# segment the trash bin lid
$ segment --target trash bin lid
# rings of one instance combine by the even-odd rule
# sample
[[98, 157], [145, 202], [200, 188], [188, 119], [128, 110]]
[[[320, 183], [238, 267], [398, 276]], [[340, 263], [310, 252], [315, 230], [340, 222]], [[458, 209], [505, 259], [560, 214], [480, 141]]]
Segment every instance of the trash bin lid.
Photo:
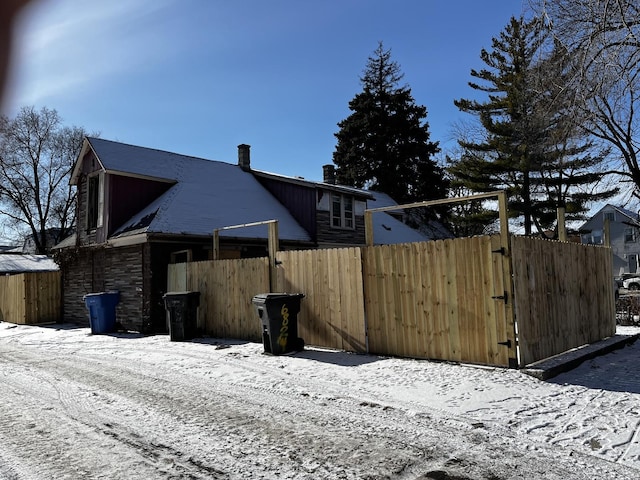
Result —
[[263, 294], [258, 294], [253, 297], [252, 301], [261, 301], [263, 302], [268, 300], [272, 300], [280, 298], [304, 298], [305, 295], [301, 293], [261, 293]]
[[163, 296], [163, 298], [180, 297], [195, 297], [200, 295], [200, 291], [174, 291], [170, 292], [166, 292]]
[[107, 291], [92, 293], [84, 294], [83, 299], [94, 297], [100, 297], [115, 296], [119, 296], [119, 291], [115, 290], [109, 290], [111, 291]]

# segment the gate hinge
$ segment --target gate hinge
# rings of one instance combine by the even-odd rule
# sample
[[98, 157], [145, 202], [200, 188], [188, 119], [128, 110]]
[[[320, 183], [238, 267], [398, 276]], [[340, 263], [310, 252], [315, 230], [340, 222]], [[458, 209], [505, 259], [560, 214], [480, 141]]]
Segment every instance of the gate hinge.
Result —
[[503, 342], [498, 342], [498, 345], [503, 345], [509, 347], [507, 348], [511, 348], [512, 344], [512, 343], [510, 339]]
[[496, 250], [492, 250], [492, 253], [500, 253], [501, 255], [505, 255], [505, 251], [506, 252], [504, 247], [502, 247]]
[[496, 296], [492, 296], [491, 298], [497, 300], [503, 300], [506, 305], [508, 302], [508, 293], [505, 291], [503, 295]]

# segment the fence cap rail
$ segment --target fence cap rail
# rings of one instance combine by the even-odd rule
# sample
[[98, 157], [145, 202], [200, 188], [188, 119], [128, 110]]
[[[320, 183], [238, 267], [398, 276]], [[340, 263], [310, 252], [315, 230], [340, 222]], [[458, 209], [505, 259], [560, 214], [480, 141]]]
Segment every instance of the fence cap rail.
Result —
[[406, 204], [366, 209], [365, 212], [372, 212], [370, 213], [398, 210], [408, 208], [413, 208], [425, 206], [442, 205], [442, 204], [459, 203], [475, 200], [490, 198], [498, 198], [502, 195], [505, 195], [503, 191], [498, 190], [490, 192], [472, 195], [470, 196], [433, 200], [417, 202]]
[[279, 222], [275, 219], [271, 220], [270, 220], [248, 223], [235, 225], [222, 227], [214, 229], [214, 232], [219, 231], [244, 228], [256, 226], [265, 225], [276, 223]]

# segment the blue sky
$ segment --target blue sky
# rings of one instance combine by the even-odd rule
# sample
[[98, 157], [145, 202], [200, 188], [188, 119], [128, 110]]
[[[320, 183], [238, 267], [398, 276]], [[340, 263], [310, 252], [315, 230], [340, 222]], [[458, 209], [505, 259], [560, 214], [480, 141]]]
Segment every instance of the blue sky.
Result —
[[12, 116], [23, 104], [56, 108], [67, 125], [78, 125], [107, 139], [206, 158], [236, 163], [238, 143], [250, 143], [253, 168], [318, 180], [323, 176], [321, 166], [332, 161], [338, 122], [349, 116], [348, 103], [361, 89], [359, 79], [368, 58], [382, 40], [402, 69], [416, 102], [427, 107], [432, 140], [438, 140], [444, 150], [455, 147], [451, 126], [467, 116], [456, 109], [452, 100], [474, 95], [468, 84], [470, 68], [481, 68], [480, 49], [491, 47], [491, 39], [502, 31], [511, 16], [520, 16], [525, 2], [518, 0], [320, 0], [123, 0], [97, 1], [75, 0], [38, 0], [23, 14], [17, 34], [14, 68], [4, 112]]

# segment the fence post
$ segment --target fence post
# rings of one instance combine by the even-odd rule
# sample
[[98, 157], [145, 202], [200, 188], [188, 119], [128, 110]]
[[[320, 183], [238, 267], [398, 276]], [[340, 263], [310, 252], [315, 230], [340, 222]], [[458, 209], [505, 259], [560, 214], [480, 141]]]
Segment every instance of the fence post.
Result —
[[518, 368], [519, 364], [518, 357], [518, 348], [516, 335], [515, 316], [515, 311], [514, 304], [515, 300], [512, 275], [513, 271], [511, 245], [511, 240], [509, 235], [508, 216], [508, 206], [506, 193], [502, 191], [497, 192], [499, 212], [500, 230], [500, 241], [502, 252], [502, 261], [505, 295], [505, 316], [507, 336], [507, 340], [506, 344], [509, 351], [509, 368]]
[[557, 210], [558, 237], [559, 241], [568, 241], [567, 235], [565, 219], [565, 207], [558, 207]]
[[213, 246], [212, 259], [214, 260], [218, 260], [220, 255], [219, 236], [219, 231], [218, 229], [214, 229], [213, 234]]
[[369, 210], [365, 210], [364, 214], [365, 234], [365, 239], [367, 247], [373, 246], [374, 238], [373, 233], [372, 212]]
[[268, 225], [268, 245], [269, 267], [269, 275], [270, 291], [277, 291], [278, 283], [278, 278], [276, 266], [276, 254], [279, 249], [278, 232], [278, 220], [273, 220]]

